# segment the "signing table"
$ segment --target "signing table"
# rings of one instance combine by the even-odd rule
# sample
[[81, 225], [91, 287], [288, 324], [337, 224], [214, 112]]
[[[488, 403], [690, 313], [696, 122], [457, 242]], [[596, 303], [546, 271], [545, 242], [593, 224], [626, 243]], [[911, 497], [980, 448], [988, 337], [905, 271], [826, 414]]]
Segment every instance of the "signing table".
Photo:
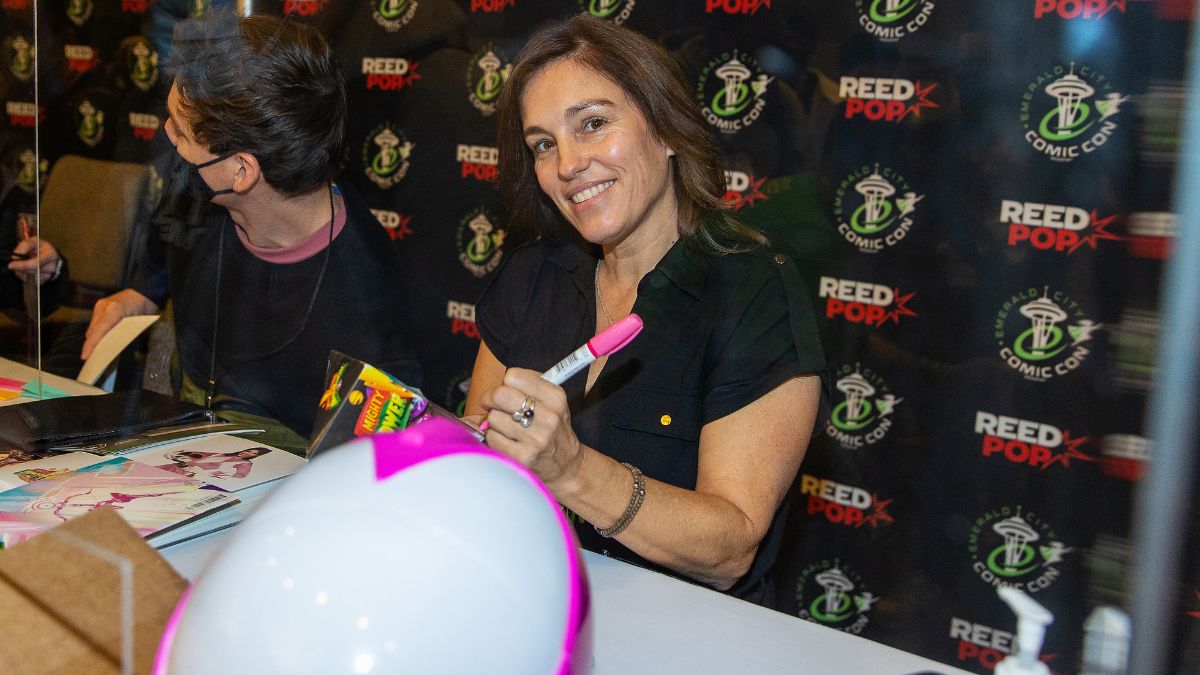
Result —
[[[592, 602], [594, 672], [598, 675], [649, 673], [785, 673], [878, 674], [896, 675], [928, 672], [967, 675], [966, 672], [858, 637], [754, 605], [676, 579], [585, 551], [584, 555]], [[184, 576], [193, 580], [220, 549], [220, 544], [231, 530], [227, 529], [166, 547], [159, 552]], [[94, 387], [51, 375], [44, 375], [44, 383], [73, 395], [103, 393]], [[0, 358], [0, 376], [36, 382], [36, 370]]]
[[[585, 551], [584, 556], [592, 599], [595, 674], [678, 673], [818, 673], [867, 675], [874, 673], [894, 675], [927, 672], [967, 675], [966, 672], [858, 637], [754, 605], [647, 570]], [[184, 577], [194, 578], [220, 547], [223, 532], [164, 548], [161, 552]]]

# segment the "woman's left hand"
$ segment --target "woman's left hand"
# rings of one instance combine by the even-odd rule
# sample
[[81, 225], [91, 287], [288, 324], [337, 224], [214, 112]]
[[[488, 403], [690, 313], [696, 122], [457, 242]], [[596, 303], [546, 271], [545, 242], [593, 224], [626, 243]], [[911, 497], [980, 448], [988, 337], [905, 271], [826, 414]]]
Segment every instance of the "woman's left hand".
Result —
[[562, 388], [541, 378], [539, 373], [527, 369], [511, 368], [506, 371], [501, 386], [483, 394], [481, 402], [487, 413], [488, 427], [485, 438], [489, 446], [528, 467], [555, 493], [577, 475], [583, 459], [583, 449], [570, 424], [570, 415], [565, 392]]

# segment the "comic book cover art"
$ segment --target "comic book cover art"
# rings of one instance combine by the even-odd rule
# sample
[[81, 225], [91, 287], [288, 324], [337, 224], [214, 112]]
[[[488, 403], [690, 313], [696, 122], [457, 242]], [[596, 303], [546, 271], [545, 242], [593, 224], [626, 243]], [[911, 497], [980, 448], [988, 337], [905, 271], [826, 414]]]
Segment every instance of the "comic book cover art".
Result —
[[451, 412], [429, 401], [419, 390], [404, 383], [372, 365], [333, 350], [327, 367], [326, 388], [320, 400], [307, 457], [311, 459], [317, 453], [359, 437], [379, 433], [401, 430], [435, 417], [445, 418], [460, 424], [482, 442], [482, 434], [475, 428], [462, 422]]
[[164, 470], [176, 473], [187, 478], [207, 482], [227, 490], [235, 491], [290, 475], [306, 463], [303, 458], [280, 449], [265, 445], [254, 440], [225, 435], [214, 435], [154, 447], [133, 453], [129, 457]]
[[217, 510], [237, 502], [236, 496], [215, 486], [126, 458], [115, 458], [52, 477], [0, 492], [0, 548], [11, 546], [100, 506], [110, 506], [143, 536], [148, 538], [200, 515]]
[[45, 456], [45, 453], [39, 452], [33, 452], [13, 447], [4, 446], [0, 448], [0, 467], [7, 466], [13, 464], [25, 462], [37, 459]]
[[71, 471], [102, 462], [104, 459], [85, 452], [74, 452], [46, 456], [22, 462], [0, 466], [0, 490], [5, 490], [41, 480], [65, 474]]

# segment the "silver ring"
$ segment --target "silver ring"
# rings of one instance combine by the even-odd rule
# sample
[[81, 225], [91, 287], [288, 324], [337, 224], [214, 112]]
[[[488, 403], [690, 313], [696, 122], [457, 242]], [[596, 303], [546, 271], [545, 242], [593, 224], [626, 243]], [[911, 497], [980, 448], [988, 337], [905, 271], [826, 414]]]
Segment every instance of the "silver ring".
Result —
[[522, 402], [520, 408], [512, 413], [513, 420], [519, 423], [523, 428], [527, 428], [531, 425], [535, 412], [536, 401], [532, 397], [526, 396]]

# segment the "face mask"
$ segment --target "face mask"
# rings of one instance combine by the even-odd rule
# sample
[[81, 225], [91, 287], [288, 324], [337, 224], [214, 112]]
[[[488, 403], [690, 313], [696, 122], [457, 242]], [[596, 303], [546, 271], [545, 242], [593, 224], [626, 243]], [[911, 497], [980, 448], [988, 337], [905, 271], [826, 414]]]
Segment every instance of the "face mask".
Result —
[[200, 174], [199, 170], [218, 163], [227, 159], [236, 153], [230, 152], [199, 164], [192, 164], [183, 162], [186, 166], [182, 167], [187, 173], [187, 190], [196, 197], [207, 201], [217, 196], [235, 192], [232, 188], [220, 190], [214, 190], [208, 185]]

